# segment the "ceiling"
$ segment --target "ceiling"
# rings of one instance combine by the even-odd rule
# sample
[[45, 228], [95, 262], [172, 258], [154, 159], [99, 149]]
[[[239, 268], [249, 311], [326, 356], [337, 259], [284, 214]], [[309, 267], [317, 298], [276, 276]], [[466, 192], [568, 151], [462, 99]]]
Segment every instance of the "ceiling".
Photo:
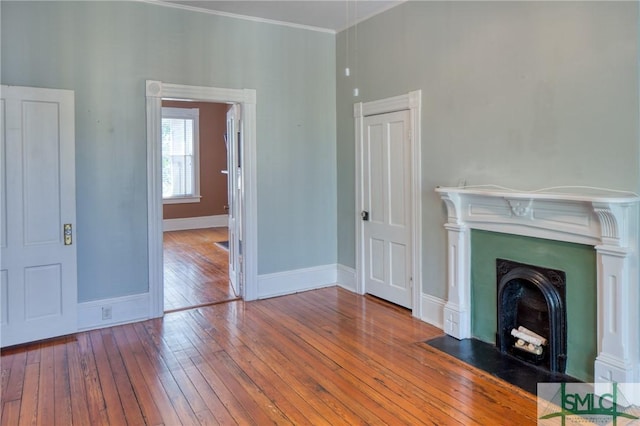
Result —
[[299, 0], [291, 1], [269, 0], [159, 0], [157, 2], [168, 3], [191, 9], [195, 8], [215, 13], [230, 14], [281, 22], [296, 25], [312, 27], [332, 32], [338, 32], [356, 23], [401, 3], [406, 0]]

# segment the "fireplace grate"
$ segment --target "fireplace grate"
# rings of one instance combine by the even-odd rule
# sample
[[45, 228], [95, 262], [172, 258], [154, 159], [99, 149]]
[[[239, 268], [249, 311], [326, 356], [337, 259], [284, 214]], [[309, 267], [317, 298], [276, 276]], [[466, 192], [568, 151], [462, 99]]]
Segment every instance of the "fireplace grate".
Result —
[[[564, 373], [566, 366], [566, 347], [567, 343], [566, 316], [566, 296], [565, 292], [566, 276], [564, 272], [539, 266], [524, 264], [504, 259], [496, 259], [498, 295], [497, 304], [498, 326], [496, 337], [496, 345], [501, 352], [510, 354], [539, 367], [554, 372]], [[514, 330], [523, 329], [540, 338], [529, 338], [527, 334], [514, 336]], [[540, 344], [540, 339], [545, 342]]]

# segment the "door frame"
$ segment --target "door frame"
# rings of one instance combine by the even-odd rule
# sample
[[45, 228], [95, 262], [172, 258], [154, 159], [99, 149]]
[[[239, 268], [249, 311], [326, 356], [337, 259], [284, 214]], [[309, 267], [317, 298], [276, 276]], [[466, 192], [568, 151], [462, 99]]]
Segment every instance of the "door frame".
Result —
[[162, 168], [161, 153], [161, 124], [162, 98], [219, 103], [240, 104], [243, 112], [242, 131], [243, 135], [242, 154], [243, 161], [244, 207], [242, 228], [244, 261], [244, 283], [242, 296], [244, 300], [255, 300], [257, 296], [257, 266], [258, 262], [257, 239], [256, 118], [256, 91], [252, 89], [235, 89], [182, 85], [153, 80], [146, 80], [147, 165], [148, 245], [148, 261], [150, 308], [150, 317], [161, 317], [164, 313], [163, 243], [162, 210], [162, 196], [161, 173]]
[[354, 103], [355, 134], [356, 148], [356, 179], [355, 186], [356, 194], [355, 201], [356, 218], [356, 292], [363, 295], [366, 291], [365, 276], [363, 269], [364, 259], [363, 222], [359, 214], [363, 209], [362, 173], [364, 134], [364, 117], [406, 110], [410, 112], [410, 123], [411, 173], [412, 193], [408, 200], [411, 213], [411, 232], [412, 236], [410, 245], [412, 266], [412, 316], [422, 319], [422, 305], [421, 301], [422, 289], [422, 189], [421, 166], [421, 108], [422, 90], [416, 90], [403, 95], [367, 102]]

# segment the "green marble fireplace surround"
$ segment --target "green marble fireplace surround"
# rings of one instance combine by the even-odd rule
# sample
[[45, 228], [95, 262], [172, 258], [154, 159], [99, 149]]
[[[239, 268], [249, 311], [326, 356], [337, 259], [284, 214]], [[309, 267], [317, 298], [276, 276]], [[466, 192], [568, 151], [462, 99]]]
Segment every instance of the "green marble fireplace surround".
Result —
[[488, 343], [494, 343], [497, 329], [497, 298], [496, 259], [506, 259], [522, 263], [560, 270], [566, 272], [567, 351], [567, 361], [566, 374], [588, 382], [593, 381], [593, 361], [597, 354], [596, 330], [597, 326], [596, 287], [596, 251], [592, 246], [517, 235], [477, 230], [472, 230], [470, 235], [471, 259], [471, 330], [472, 336]]
[[638, 285], [640, 196], [634, 193], [585, 187], [560, 187], [529, 191], [523, 191], [490, 185], [465, 187], [436, 187], [447, 208], [447, 221], [444, 225], [447, 233], [447, 298], [443, 310], [443, 328], [446, 334], [459, 339], [475, 338], [494, 343], [497, 329], [497, 302], [496, 259], [500, 258], [545, 268], [564, 271], [566, 275], [567, 360], [565, 373], [585, 381], [635, 383], [640, 379], [640, 348], [638, 331], [640, 327], [640, 289]]

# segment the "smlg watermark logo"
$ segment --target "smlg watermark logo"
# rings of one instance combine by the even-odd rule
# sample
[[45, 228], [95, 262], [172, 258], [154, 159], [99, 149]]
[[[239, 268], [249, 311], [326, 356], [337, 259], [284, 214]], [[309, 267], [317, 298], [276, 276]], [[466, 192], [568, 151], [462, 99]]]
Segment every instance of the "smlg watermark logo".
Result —
[[622, 426], [633, 425], [640, 426], [640, 383], [538, 383], [538, 390], [537, 411], [538, 425], [603, 425]]

